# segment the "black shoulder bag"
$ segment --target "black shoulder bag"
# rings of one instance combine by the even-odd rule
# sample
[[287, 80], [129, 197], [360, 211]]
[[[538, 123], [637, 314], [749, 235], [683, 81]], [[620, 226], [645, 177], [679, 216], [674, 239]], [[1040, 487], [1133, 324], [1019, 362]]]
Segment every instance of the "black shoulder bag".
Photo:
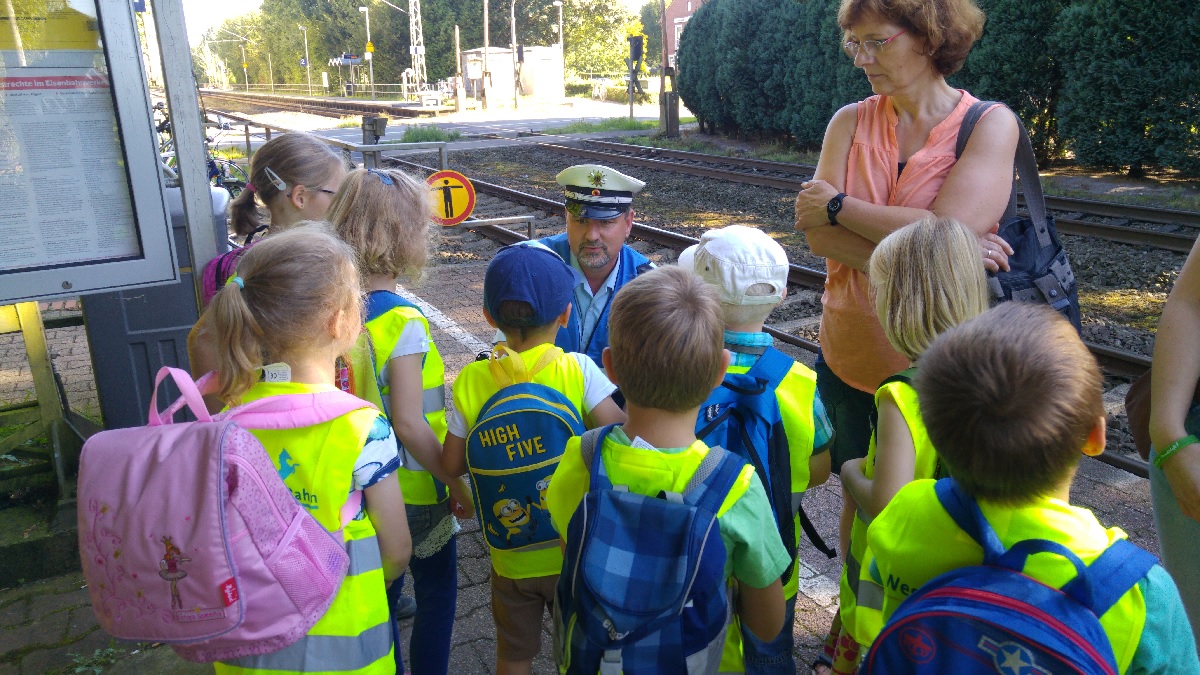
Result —
[[[1081, 330], [1077, 285], [1066, 253], [1057, 235], [1053, 217], [1047, 213], [1036, 162], [1026, 130], [1018, 115], [1013, 113], [1021, 133], [1015, 156], [1016, 173], [1024, 196], [1029, 216], [1018, 216], [1016, 211], [1017, 181], [1013, 182], [1008, 206], [1000, 222], [998, 234], [1012, 246], [1014, 253], [1009, 258], [1010, 272], [989, 273], [988, 282], [993, 304], [1006, 301], [1043, 302], [1050, 305], [1072, 323], [1077, 331]], [[988, 110], [995, 106], [1008, 107], [1001, 103], [990, 101], [978, 101], [969, 108], [960, 127], [956, 148], [956, 159], [960, 157], [978, 120]]]

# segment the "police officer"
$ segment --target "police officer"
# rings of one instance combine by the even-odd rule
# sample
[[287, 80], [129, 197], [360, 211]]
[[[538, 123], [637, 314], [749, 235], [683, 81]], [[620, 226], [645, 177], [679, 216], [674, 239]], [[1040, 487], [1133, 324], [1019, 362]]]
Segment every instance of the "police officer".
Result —
[[566, 351], [588, 354], [602, 368], [601, 355], [608, 342], [608, 315], [613, 296], [626, 283], [654, 265], [646, 258], [625, 243], [634, 223], [633, 197], [646, 183], [607, 167], [591, 163], [569, 167], [558, 174], [555, 180], [564, 188], [567, 232], [537, 240], [560, 255], [572, 268], [575, 278], [571, 317], [568, 326], [560, 330], [555, 343]]

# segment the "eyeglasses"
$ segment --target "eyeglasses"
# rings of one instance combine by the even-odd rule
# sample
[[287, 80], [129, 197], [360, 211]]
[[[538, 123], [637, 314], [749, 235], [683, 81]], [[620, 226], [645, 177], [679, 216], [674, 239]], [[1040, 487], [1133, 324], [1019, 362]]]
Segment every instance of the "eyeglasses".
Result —
[[843, 45], [844, 50], [850, 58], [856, 59], [861, 48], [865, 52], [867, 56], [874, 58], [883, 47], [901, 35], [908, 31], [903, 30], [902, 31], [884, 40], [847, 41]]

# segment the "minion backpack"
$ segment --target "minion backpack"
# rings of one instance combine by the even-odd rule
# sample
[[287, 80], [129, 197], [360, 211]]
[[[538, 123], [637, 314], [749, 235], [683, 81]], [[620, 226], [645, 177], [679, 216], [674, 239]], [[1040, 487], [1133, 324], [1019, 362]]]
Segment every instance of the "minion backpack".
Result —
[[551, 346], [531, 368], [526, 368], [523, 359], [501, 344], [496, 346], [489, 359], [490, 372], [500, 388], [482, 407], [476, 423], [469, 432], [466, 444], [466, 457], [482, 530], [489, 545], [500, 550], [530, 550], [558, 545], [558, 536], [551, 523], [545, 500], [546, 490], [568, 440], [586, 430], [578, 410], [562, 393], [548, 386], [532, 382], [534, 375], [563, 355], [562, 349]]

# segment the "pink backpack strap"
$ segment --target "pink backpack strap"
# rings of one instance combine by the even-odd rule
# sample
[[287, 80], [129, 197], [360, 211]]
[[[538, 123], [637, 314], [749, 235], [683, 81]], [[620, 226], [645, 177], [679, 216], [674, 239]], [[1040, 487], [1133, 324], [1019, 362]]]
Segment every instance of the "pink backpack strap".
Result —
[[[207, 387], [214, 379], [215, 373], [209, 373], [202, 377], [199, 382], [194, 382], [189, 374], [184, 370], [163, 366], [157, 373], [148, 413], [148, 426], [158, 426], [171, 423], [174, 416], [185, 405], [200, 422], [208, 422], [212, 420], [203, 401], [200, 387]], [[172, 379], [182, 394], [180, 398], [170, 404], [164, 412], [160, 413], [157, 406], [157, 397], [158, 389], [167, 376]]]

